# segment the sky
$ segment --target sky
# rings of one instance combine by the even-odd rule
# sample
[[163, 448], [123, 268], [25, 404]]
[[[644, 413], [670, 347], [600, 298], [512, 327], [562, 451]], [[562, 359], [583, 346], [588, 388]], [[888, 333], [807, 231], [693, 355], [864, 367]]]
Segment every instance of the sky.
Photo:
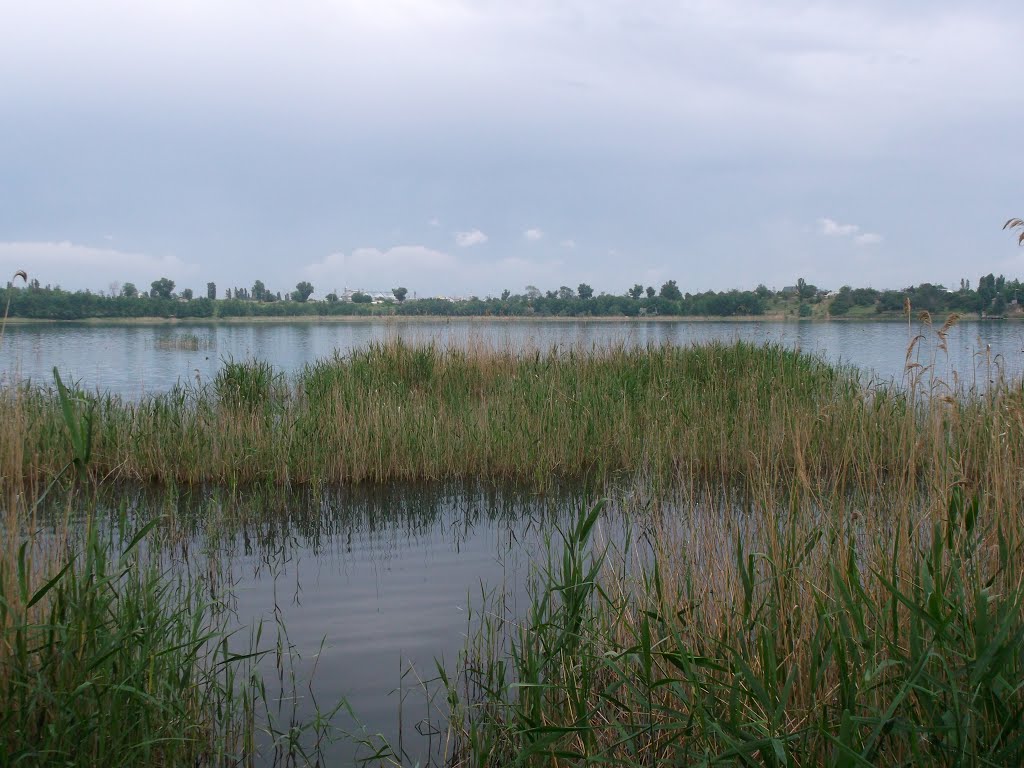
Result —
[[142, 287], [163, 275], [202, 294], [209, 280], [224, 288], [263, 282], [282, 293], [308, 279], [320, 297], [333, 290], [407, 287], [411, 295], [483, 296], [588, 283], [598, 292], [620, 294], [635, 283], [658, 286], [674, 278], [684, 292], [808, 283], [896, 288], [927, 281], [955, 286], [989, 272], [1024, 278], [1024, 251], [1001, 226], [1009, 217], [1024, 216], [1024, 91], [1024, 18], [1016, 2], [662, 0], [478, 0], [91, 0], [82, 3], [0, 0], [0, 270], [24, 269], [42, 283], [104, 292], [130, 281]]

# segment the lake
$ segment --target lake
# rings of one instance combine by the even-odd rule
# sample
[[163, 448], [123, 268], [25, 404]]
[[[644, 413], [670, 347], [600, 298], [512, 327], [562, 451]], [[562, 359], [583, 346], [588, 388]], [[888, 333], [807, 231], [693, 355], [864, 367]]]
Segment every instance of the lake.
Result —
[[[57, 365], [65, 379], [77, 380], [85, 388], [114, 392], [128, 398], [162, 392], [183, 381], [209, 381], [225, 359], [262, 358], [290, 373], [317, 359], [387, 339], [462, 345], [473, 342], [512, 347], [564, 345], [588, 347], [619, 343], [637, 345], [741, 340], [779, 343], [818, 354], [831, 361], [851, 364], [879, 378], [900, 380], [903, 376], [908, 342], [922, 329], [917, 322], [909, 329], [905, 322], [634, 321], [538, 320], [495, 321], [486, 319], [409, 321], [385, 320], [340, 322], [275, 322], [193, 325], [16, 324], [8, 326], [0, 354], [0, 381], [28, 380], [51, 384], [53, 367]], [[954, 370], [963, 381], [983, 389], [995, 365], [1019, 375], [1024, 359], [1024, 324], [1004, 321], [963, 321], [949, 332], [946, 352], [937, 352], [933, 330], [916, 351], [922, 363], [935, 360], [938, 375], [950, 381]], [[180, 349], [179, 340], [188, 334], [197, 337], [199, 350]]]

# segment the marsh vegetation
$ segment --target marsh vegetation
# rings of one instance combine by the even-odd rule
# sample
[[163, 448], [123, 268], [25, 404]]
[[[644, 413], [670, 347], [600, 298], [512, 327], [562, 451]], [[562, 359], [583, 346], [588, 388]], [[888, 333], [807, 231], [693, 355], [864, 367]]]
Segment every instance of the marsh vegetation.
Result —
[[[81, 637], [102, 638], [107, 630], [80, 631], [75, 589], [92, 584], [113, 603], [96, 618], [149, 605], [144, 619], [119, 618], [112, 626], [143, 638], [110, 642], [118, 653], [136, 653], [117, 670], [146, 669], [147, 675], [112, 687], [119, 694], [137, 688], [146, 702], [163, 702], [177, 683], [183, 714], [156, 709], [136, 719], [153, 725], [132, 744], [185, 746], [158, 758], [164, 764], [217, 762], [216, 754], [251, 754], [260, 681], [244, 673], [246, 651], [218, 657], [217, 612], [203, 613], [204, 592], [177, 571], [153, 571], [137, 547], [153, 537], [142, 519], [116, 548], [86, 526], [86, 535], [44, 537], [30, 501], [48, 493], [89, 493], [121, 486], [263, 488], [282, 493], [353, 484], [469, 480], [548, 492], [564, 481], [583, 480], [615, 513], [589, 503], [548, 531], [547, 547], [537, 548], [528, 609], [513, 612], [495, 591], [474, 611], [460, 663], [439, 664], [421, 688], [448, 712], [439, 762], [478, 766], [518, 764], [1009, 765], [1024, 755], [1021, 502], [1024, 492], [1024, 386], [993, 371], [983, 393], [938, 375], [942, 360], [918, 360], [914, 340], [903, 384], [879, 383], [788, 348], [737, 343], [692, 347], [520, 350], [383, 343], [317, 363], [290, 377], [261, 361], [227, 362], [214, 381], [135, 401], [58, 388], [12, 387], [0, 392], [0, 464], [7, 515], [2, 669], [11, 693], [37, 691], [3, 723], [10, 744], [42, 738], [25, 723], [58, 723], [40, 703], [80, 690], [81, 683], [51, 658], [84, 658]], [[948, 328], [923, 327], [941, 353]], [[175, 728], [176, 742], [158, 730], [169, 721], [195, 725]], [[117, 657], [97, 648], [98, 670]], [[401, 762], [394, 751], [381, 750], [377, 762]]]

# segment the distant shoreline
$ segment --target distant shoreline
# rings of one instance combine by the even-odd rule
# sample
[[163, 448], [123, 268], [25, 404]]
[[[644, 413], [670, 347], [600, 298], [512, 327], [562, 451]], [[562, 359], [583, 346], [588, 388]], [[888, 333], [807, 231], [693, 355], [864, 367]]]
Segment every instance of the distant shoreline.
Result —
[[[882, 315], [874, 317], [827, 317], [799, 318], [779, 313], [768, 313], [761, 315], [723, 316], [659, 316], [639, 317], [617, 316], [482, 316], [420, 315], [378, 315], [356, 316], [320, 315], [261, 317], [247, 316], [216, 318], [165, 318], [159, 317], [115, 318], [47, 319], [8, 317], [7, 326], [52, 325], [132, 326], [184, 326], [301, 324], [371, 324], [462, 323], [528, 324], [541, 322], [606, 324], [611, 323], [643, 324], [648, 323], [745, 323], [767, 322], [793, 324], [819, 324], [832, 322], [846, 324], [907, 322], [907, 317], [898, 315]], [[1016, 322], [1023, 318], [980, 318], [966, 315], [959, 322]], [[932, 324], [941, 324], [949, 315], [932, 315]], [[913, 317], [911, 323], [921, 323], [920, 317]]]

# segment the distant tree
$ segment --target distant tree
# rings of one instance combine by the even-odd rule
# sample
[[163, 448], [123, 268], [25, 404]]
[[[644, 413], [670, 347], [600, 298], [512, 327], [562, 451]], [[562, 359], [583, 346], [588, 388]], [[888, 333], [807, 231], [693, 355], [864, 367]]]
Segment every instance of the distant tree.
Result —
[[339, 300], [338, 294], [332, 292], [327, 294], [325, 298], [329, 304], [336, 304]]
[[504, 301], [508, 301], [511, 295], [511, 293], [509, 289], [504, 289], [501, 295], [501, 300]]
[[656, 292], [652, 285], [646, 288], [646, 296], [650, 299], [656, 297]]
[[152, 282], [150, 294], [152, 298], [159, 298], [170, 299], [175, 285], [174, 281], [164, 277]]
[[675, 301], [682, 299], [682, 294], [675, 280], [670, 280], [662, 285], [660, 292], [660, 296], [668, 300]]
[[183, 289], [181, 293], [181, 297], [188, 301], [191, 301], [193, 297], [193, 290], [189, 288], [187, 289]]
[[577, 294], [579, 298], [584, 300], [592, 298], [594, 292], [592, 287], [585, 283], [580, 283], [577, 289]]
[[639, 300], [642, 296], [644, 292], [644, 287], [640, 284], [635, 284], [632, 288], [627, 291], [628, 295], [635, 300]]
[[398, 302], [400, 303], [404, 302], [408, 292], [405, 287], [397, 287], [392, 289], [392, 292]]
[[216, 284], [213, 282], [207, 282], [207, 298], [211, 300], [216, 300]]
[[130, 282], [126, 282], [121, 289], [121, 296], [128, 298], [137, 298], [139, 293], [137, 288], [134, 284]]
[[253, 285], [251, 293], [252, 299], [256, 301], [264, 301], [267, 290], [264, 283], [260, 280], [256, 280]]
[[225, 297], [228, 301], [232, 299], [232, 291], [229, 287], [225, 292]]
[[372, 303], [373, 300], [371, 296], [365, 293], [357, 291], [352, 294], [351, 301], [354, 303], [366, 303], [364, 304]]
[[811, 316], [812, 312], [810, 305], [803, 302], [799, 303], [799, 317], [803, 318]]
[[298, 302], [306, 302], [310, 296], [314, 291], [314, 286], [307, 281], [301, 281], [296, 285], [296, 289], [292, 294], [293, 299]]
[[565, 300], [571, 299], [575, 296], [575, 292], [567, 286], [561, 286], [558, 290], [558, 298]]
[[525, 293], [528, 299], [533, 300], [539, 299], [541, 296], [541, 292], [536, 286], [532, 285], [527, 285], [525, 288]]
[[812, 284], [807, 283], [805, 279], [801, 277], [797, 282], [797, 291], [798, 297], [802, 300], [807, 300], [812, 298], [816, 295], [818, 291], [817, 287]]
[[754, 293], [761, 299], [765, 299], [770, 298], [771, 292], [763, 283], [758, 285], [755, 289]]

